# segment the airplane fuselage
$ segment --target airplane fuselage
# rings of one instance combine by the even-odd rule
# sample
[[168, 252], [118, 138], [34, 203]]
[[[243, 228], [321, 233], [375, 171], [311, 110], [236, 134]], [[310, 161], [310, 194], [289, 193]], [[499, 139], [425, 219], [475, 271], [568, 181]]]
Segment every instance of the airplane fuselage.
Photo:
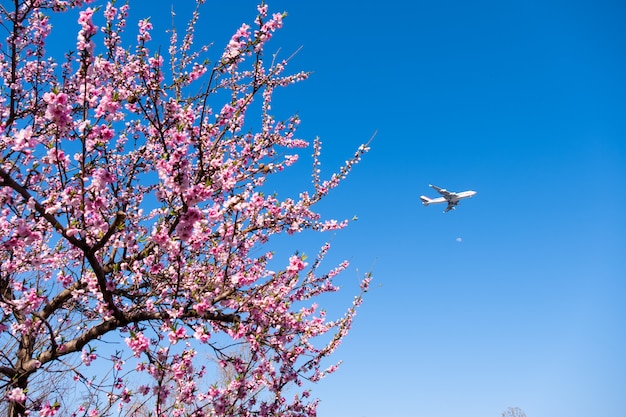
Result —
[[[473, 197], [476, 193], [475, 191], [470, 190], [468, 191], [461, 192], [459, 193], [455, 193], [455, 196], [451, 197], [449, 201], [458, 201], [465, 198], [469, 198]], [[444, 199], [445, 201], [445, 196]]]

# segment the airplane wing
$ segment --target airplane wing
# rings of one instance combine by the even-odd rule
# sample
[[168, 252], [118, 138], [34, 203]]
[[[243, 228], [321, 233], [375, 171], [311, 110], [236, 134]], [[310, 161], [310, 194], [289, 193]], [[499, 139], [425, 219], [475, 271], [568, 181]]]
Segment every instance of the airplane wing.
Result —
[[434, 185], [430, 185], [430, 187], [434, 189], [443, 196], [447, 199], [449, 198], [447, 197], [452, 197], [456, 194], [450, 192], [445, 189], [443, 189]]
[[450, 212], [448, 211], [454, 210], [457, 203], [449, 202], [444, 212], [445, 213]]

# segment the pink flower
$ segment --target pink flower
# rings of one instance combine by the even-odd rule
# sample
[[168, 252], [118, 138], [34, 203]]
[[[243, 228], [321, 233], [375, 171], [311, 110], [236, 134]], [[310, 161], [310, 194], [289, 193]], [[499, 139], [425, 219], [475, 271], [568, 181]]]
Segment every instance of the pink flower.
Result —
[[52, 405], [51, 406], [49, 402], [46, 402], [43, 407], [39, 410], [39, 413], [40, 417], [50, 417], [55, 416], [60, 406], [60, 404], [56, 402]]
[[25, 149], [34, 147], [35, 141], [32, 137], [32, 127], [28, 125], [25, 129], [21, 129], [20, 131], [16, 133], [14, 137], [12, 149], [15, 151], [24, 151]]
[[248, 40], [250, 36], [250, 26], [244, 23], [235, 33], [232, 37], [228, 44], [226, 49], [222, 57], [222, 60], [227, 62], [239, 57], [245, 48]]
[[85, 10], [80, 12], [80, 15], [78, 21], [82, 28], [78, 34], [77, 39], [77, 46], [78, 50], [83, 51], [87, 51], [91, 55], [96, 45], [90, 40], [97, 32], [98, 27], [94, 25], [92, 20], [93, 16], [94, 10], [93, 8], [88, 8]]
[[83, 362], [86, 366], [90, 366], [90, 365], [94, 359], [95, 360], [97, 358], [96, 354], [92, 352], [94, 351], [87, 352], [84, 348], [81, 354], [82, 363]]
[[290, 257], [289, 261], [289, 265], [286, 269], [287, 273], [291, 275], [295, 275], [296, 274], [305, 268], [308, 265], [299, 257], [294, 255]]
[[210, 303], [205, 299], [204, 299], [199, 303], [197, 303], [194, 307], [198, 315], [199, 316], [203, 316], [206, 311], [211, 307]]
[[207, 330], [203, 327], [199, 326], [195, 329], [193, 337], [203, 343], [206, 343], [210, 338], [210, 334], [205, 331]]
[[193, 228], [196, 222], [202, 218], [202, 213], [196, 207], [191, 207], [185, 213], [180, 216], [180, 220], [176, 228], [177, 234], [182, 241], [188, 241], [191, 237], [193, 233]]
[[72, 109], [68, 102], [68, 98], [67, 94], [63, 93], [46, 92], [43, 96], [43, 99], [48, 105], [46, 109], [45, 116], [47, 119], [53, 122], [63, 131], [72, 122], [70, 114]]
[[85, 10], [80, 12], [80, 16], [79, 17], [78, 22], [82, 27], [81, 33], [82, 33], [88, 37], [95, 35], [97, 32], [97, 26], [94, 25], [92, 20], [93, 16], [94, 10], [93, 8], [88, 8]]
[[149, 340], [144, 336], [142, 332], [137, 332], [132, 337], [124, 339], [126, 343], [133, 351], [135, 357], [139, 357], [141, 353], [147, 350], [149, 346]]
[[151, 36], [149, 32], [153, 27], [151, 23], [150, 23], [148, 19], [144, 19], [144, 20], [139, 21], [138, 25], [139, 27], [139, 34], [137, 38], [138, 42], [146, 42], [150, 40], [151, 40]]
[[185, 328], [181, 326], [169, 333], [168, 337], [170, 341], [170, 343], [175, 344], [176, 344], [179, 339], [183, 339], [186, 338], [186, 333]]
[[94, 188], [101, 191], [105, 189], [108, 184], [112, 184], [117, 180], [116, 176], [107, 169], [102, 168], [95, 171], [93, 175], [93, 180], [92, 184]]
[[105, 117], [105, 120], [109, 121], [114, 120], [117, 116], [115, 113], [121, 108], [121, 104], [117, 101], [112, 98], [110, 94], [105, 94], [100, 100], [95, 112], [96, 117]]
[[18, 403], [23, 403], [26, 401], [27, 397], [22, 388], [16, 388], [12, 389], [7, 397], [8, 400], [11, 401]]
[[68, 274], [64, 274], [60, 272], [59, 272], [57, 276], [57, 280], [65, 287], [70, 286], [73, 281], [73, 280], [72, 276]]
[[290, 166], [294, 164], [298, 161], [299, 156], [296, 154], [294, 155], [286, 155], [285, 158], [285, 164], [286, 166]]

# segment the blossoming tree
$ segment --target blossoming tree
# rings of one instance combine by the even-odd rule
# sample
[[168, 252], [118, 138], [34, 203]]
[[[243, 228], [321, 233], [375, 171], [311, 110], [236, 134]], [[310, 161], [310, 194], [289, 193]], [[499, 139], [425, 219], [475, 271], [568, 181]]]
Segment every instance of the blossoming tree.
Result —
[[[271, 115], [272, 92], [308, 77], [306, 73], [287, 73], [286, 62], [264, 54], [267, 42], [281, 26], [284, 14], [270, 14], [266, 5], [259, 5], [256, 21], [239, 27], [222, 53], [209, 62], [207, 47], [193, 47], [197, 8], [181, 38], [172, 28], [167, 54], [151, 43], [151, 21], [139, 20], [136, 39], [124, 34], [130, 7], [113, 3], [86, 9], [81, 0], [16, 0], [0, 4], [1, 25], [5, 33], [0, 59], [0, 399], [9, 416], [51, 416], [57, 414], [79, 416], [132, 415], [175, 416], [314, 416], [317, 404], [303, 383], [317, 380], [336, 368], [325, 361], [347, 333], [370, 278], [362, 277], [361, 292], [342, 317], [330, 321], [313, 301], [321, 294], [338, 290], [333, 277], [348, 266], [345, 262], [325, 271], [320, 264], [329, 247], [325, 244], [309, 264], [298, 254], [279, 260], [267, 246], [272, 235], [343, 228], [347, 223], [323, 219], [312, 208], [346, 176], [368, 147], [362, 145], [338, 172], [325, 180], [319, 170], [320, 142], [314, 140], [312, 185], [296, 199], [280, 197], [265, 182], [297, 161], [298, 149], [309, 145], [296, 137], [297, 116], [280, 121]], [[54, 60], [46, 49], [53, 14], [81, 7], [77, 28], [77, 41], [63, 59]], [[220, 368], [231, 376], [216, 383]]]

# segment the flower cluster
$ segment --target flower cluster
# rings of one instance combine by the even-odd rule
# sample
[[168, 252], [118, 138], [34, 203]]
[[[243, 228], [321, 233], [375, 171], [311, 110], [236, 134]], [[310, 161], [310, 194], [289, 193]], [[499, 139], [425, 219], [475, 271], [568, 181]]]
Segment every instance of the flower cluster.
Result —
[[86, 52], [88, 55], [92, 55], [95, 47], [95, 43], [90, 39], [97, 33], [98, 27], [94, 25], [92, 20], [95, 9], [91, 8], [87, 8], [86, 10], [80, 12], [78, 22], [81, 26], [81, 29], [78, 34], [77, 39], [77, 49], [82, 52]]
[[131, 337], [125, 339], [126, 344], [130, 347], [133, 352], [134, 356], [138, 357], [149, 348], [149, 340], [144, 336], [142, 332], [138, 332]]
[[27, 397], [23, 389], [19, 388], [13, 388], [9, 393], [6, 398], [9, 401], [11, 401], [19, 403], [23, 403], [26, 401]]
[[43, 96], [44, 103], [47, 103], [45, 117], [56, 125], [61, 131], [65, 131], [73, 122], [71, 115], [72, 108], [69, 102], [68, 95], [64, 93], [46, 92]]
[[233, 35], [230, 40], [227, 46], [225, 51], [222, 56], [222, 60], [226, 63], [226, 62], [230, 62], [238, 58], [245, 49], [249, 41], [250, 37], [250, 26], [244, 23]]

